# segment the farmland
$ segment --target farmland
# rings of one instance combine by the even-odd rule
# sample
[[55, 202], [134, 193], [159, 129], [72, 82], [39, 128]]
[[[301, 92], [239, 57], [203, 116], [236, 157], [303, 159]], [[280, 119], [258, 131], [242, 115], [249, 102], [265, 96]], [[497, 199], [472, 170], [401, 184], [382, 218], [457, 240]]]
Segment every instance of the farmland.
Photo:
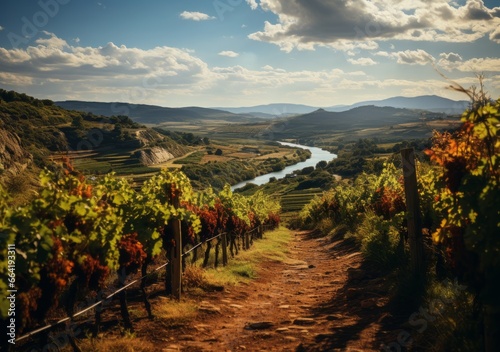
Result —
[[299, 190], [295, 190], [285, 193], [281, 195], [281, 204], [283, 213], [290, 213], [299, 211], [307, 204], [316, 196], [322, 194], [323, 190], [319, 188], [309, 188], [311, 189]]

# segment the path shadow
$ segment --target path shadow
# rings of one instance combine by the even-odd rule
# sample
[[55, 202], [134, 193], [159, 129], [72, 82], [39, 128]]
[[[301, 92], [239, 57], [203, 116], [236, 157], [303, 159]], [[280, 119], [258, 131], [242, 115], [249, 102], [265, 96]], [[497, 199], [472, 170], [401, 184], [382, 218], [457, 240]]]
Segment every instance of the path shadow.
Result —
[[[351, 341], [363, 340], [361, 333], [372, 325], [376, 324], [380, 327], [375, 334], [375, 338], [367, 343], [360, 351], [369, 350], [383, 350], [381, 346], [396, 341], [402, 325], [408, 318], [407, 312], [411, 312], [411, 307], [402, 308], [390, 301], [389, 291], [394, 282], [396, 275], [381, 271], [372, 264], [360, 258], [359, 265], [347, 269], [348, 277], [343, 285], [329, 301], [319, 303], [310, 309], [311, 317], [317, 320], [325, 319], [330, 322], [329, 333], [317, 335], [313, 344], [308, 345], [300, 344], [296, 351], [348, 351], [347, 347]], [[321, 248], [335, 259], [344, 258], [351, 256], [361, 255], [359, 247], [353, 239], [339, 239], [342, 235], [335, 238], [324, 238]], [[308, 239], [319, 239], [318, 234], [311, 234]]]

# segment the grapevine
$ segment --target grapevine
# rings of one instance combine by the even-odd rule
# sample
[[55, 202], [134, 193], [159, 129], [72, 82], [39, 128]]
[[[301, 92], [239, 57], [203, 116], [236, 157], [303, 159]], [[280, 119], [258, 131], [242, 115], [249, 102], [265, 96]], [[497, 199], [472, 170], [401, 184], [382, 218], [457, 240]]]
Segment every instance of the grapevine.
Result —
[[[39, 178], [40, 188], [31, 203], [14, 208], [10, 207], [10, 199], [6, 191], [0, 187], [0, 248], [6, 253], [7, 244], [15, 244], [18, 253], [16, 287], [18, 291], [18, 307], [24, 318], [18, 325], [19, 333], [37, 327], [55, 308], [65, 308], [69, 316], [73, 315], [76, 301], [91, 290], [95, 295], [107, 288], [112, 273], [118, 273], [119, 286], [124, 286], [126, 277], [140, 269], [143, 276], [147, 274], [147, 268], [164, 249], [168, 251], [173, 245], [170, 228], [173, 220], [181, 221], [183, 243], [193, 245], [223, 233], [233, 233], [234, 239], [241, 238], [246, 231], [256, 228], [267, 222], [275, 226], [279, 223], [279, 203], [261, 194], [248, 198], [238, 195], [233, 195], [228, 185], [217, 195], [210, 189], [205, 192], [194, 192], [188, 179], [181, 172], [165, 170], [145, 182], [140, 191], [135, 191], [126, 180], [116, 178], [114, 174], [108, 174], [96, 180], [90, 180], [81, 174], [68, 162], [64, 161], [62, 167], [42, 171]], [[7, 267], [3, 259], [0, 265], [0, 294], [7, 295]], [[119, 295], [126, 328], [132, 328], [126, 302], [126, 294], [124, 289]], [[147, 299], [144, 278], [141, 285], [146, 308], [152, 318], [151, 307]], [[7, 318], [8, 306], [0, 306], [0, 317]], [[96, 310], [96, 333], [100, 323], [100, 310]]]

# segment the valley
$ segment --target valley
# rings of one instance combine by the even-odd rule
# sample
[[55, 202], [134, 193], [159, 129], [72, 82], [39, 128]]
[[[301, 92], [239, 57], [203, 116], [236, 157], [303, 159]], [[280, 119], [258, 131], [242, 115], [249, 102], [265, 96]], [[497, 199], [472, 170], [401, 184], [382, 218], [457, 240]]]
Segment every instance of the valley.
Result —
[[43, 0], [35, 1], [3, 1], [0, 16], [0, 352], [500, 352], [500, 7], [498, 0], [423, 1], [339, 0], [87, 1]]
[[[409, 225], [405, 221], [402, 149], [412, 148], [418, 161], [419, 193], [422, 203], [422, 235], [429, 241], [440, 193], [438, 169], [430, 164], [431, 152], [441, 152], [432, 135], [455, 136], [464, 125], [457, 115], [398, 107], [358, 106], [346, 111], [315, 110], [304, 114], [258, 117], [202, 108], [170, 109], [138, 105], [141, 116], [103, 115], [112, 103], [69, 102], [83, 111], [65, 109], [48, 100], [40, 100], [19, 93], [0, 91], [0, 162], [0, 204], [2, 245], [12, 240], [22, 255], [17, 256], [20, 266], [32, 268], [19, 274], [20, 338], [22, 352], [52, 347], [64, 351], [201, 351], [232, 350], [270, 351], [379, 350], [402, 344], [419, 348], [440, 338], [435, 331], [446, 331], [445, 339], [455, 347], [463, 343], [451, 337], [455, 330], [464, 331], [464, 341], [475, 349], [482, 341], [468, 328], [473, 313], [472, 294], [462, 292], [438, 275], [456, 273], [451, 266], [440, 268], [441, 250], [431, 243], [425, 250], [430, 262], [416, 274], [412, 239], [404, 237]], [[405, 319], [422, 304], [443, 296], [461, 306], [461, 315], [442, 309], [456, 323], [451, 329], [442, 318], [422, 337], [411, 330], [415, 340], [400, 342]], [[69, 335], [60, 329], [66, 320], [79, 332]], [[258, 176], [270, 174], [265, 181], [245, 182]], [[420, 282], [418, 275], [428, 276], [429, 282]]]

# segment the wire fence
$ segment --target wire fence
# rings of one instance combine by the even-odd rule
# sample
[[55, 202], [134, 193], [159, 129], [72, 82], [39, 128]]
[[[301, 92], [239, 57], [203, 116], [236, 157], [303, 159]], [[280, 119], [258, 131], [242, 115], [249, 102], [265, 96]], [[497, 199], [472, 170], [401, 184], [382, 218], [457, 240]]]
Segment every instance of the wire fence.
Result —
[[60, 324], [64, 323], [73, 319], [85, 313], [102, 304], [117, 294], [138, 282], [143, 279], [151, 275], [155, 272], [167, 266], [169, 263], [167, 260], [167, 262], [159, 266], [149, 273], [139, 278], [135, 279], [126, 285], [108, 295], [103, 299], [76, 313], [69, 317], [64, 318], [56, 322], [35, 330], [31, 332], [16, 339], [16, 341], [21, 341], [25, 339], [33, 336], [45, 330], [50, 329]]
[[[71, 316], [66, 317], [55, 322], [42, 327], [32, 331], [16, 339], [17, 342], [22, 341], [29, 338], [34, 336], [46, 330], [49, 330], [63, 323], [68, 322], [81, 315], [101, 305], [119, 293], [151, 275], [161, 269], [165, 267], [169, 264], [169, 260], [167, 262], [159, 266], [150, 272], [138, 278], [133, 280], [127, 284], [120, 288], [109, 294], [104, 298], [94, 303], [80, 311], [76, 313]], [[183, 257], [202, 245], [222, 236], [228, 234], [224, 232], [203, 241], [197, 244], [182, 254], [182, 258]], [[250, 235], [259, 228], [255, 228], [245, 233], [245, 235]], [[263, 232], [266, 227], [267, 226], [262, 226]]]

